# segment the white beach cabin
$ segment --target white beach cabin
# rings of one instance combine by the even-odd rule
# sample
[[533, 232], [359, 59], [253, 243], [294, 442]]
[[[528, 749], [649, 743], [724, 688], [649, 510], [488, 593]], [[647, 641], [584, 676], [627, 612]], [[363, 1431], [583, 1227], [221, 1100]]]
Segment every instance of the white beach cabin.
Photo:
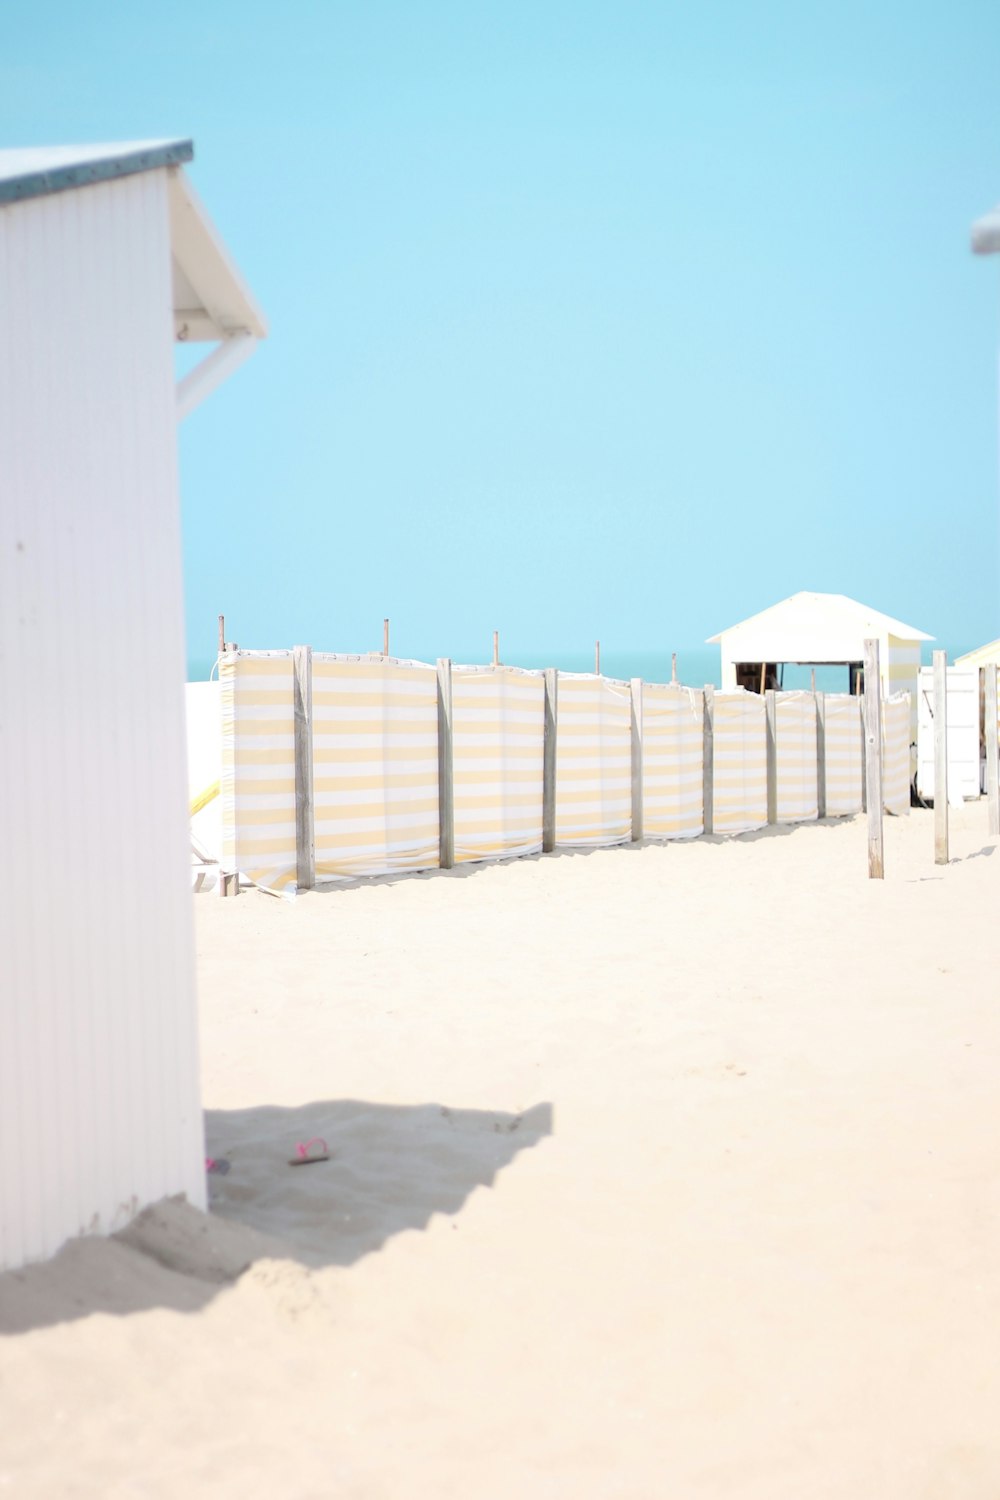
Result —
[[[71, 1236], [122, 1228], [143, 1206], [173, 1193], [205, 1206], [205, 1178], [196, 1032], [184, 721], [185, 666], [176, 421], [253, 348], [266, 325], [182, 171], [193, 153], [190, 141], [160, 141], [89, 147], [0, 151], [0, 812], [5, 870], [0, 911], [0, 1269], [49, 1257]], [[176, 340], [216, 341], [220, 347], [176, 386], [173, 349]]]
[[911, 697], [911, 743], [916, 744], [918, 678], [922, 643], [934, 638], [844, 595], [800, 592], [712, 637], [708, 644], [719, 644], [721, 652], [721, 681], [723, 691], [742, 686], [759, 690], [762, 675], [768, 687], [777, 686], [780, 665], [842, 665], [848, 667], [850, 688], [853, 692], [863, 661], [865, 638], [877, 638], [880, 643], [880, 666], [883, 694], [907, 691]]

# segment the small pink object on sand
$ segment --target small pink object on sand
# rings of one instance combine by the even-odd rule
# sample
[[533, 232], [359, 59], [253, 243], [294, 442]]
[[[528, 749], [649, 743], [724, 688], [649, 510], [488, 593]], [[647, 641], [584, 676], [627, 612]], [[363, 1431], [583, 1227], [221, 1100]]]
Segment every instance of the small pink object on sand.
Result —
[[326, 1142], [323, 1138], [315, 1137], [306, 1142], [297, 1144], [296, 1149], [297, 1155], [289, 1161], [290, 1166], [298, 1166], [312, 1164], [323, 1161], [329, 1160], [329, 1150]]

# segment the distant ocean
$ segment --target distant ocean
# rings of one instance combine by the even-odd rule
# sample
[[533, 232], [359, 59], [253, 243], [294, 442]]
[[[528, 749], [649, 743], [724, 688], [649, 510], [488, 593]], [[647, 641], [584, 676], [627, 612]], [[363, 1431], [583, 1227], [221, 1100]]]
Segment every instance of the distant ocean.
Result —
[[[601, 669], [604, 676], [623, 679], [638, 677], [651, 682], [669, 682], [671, 674], [671, 652], [601, 648]], [[702, 645], [677, 651], [678, 679], [687, 686], [700, 687], [706, 684], [721, 685], [719, 648]], [[594, 668], [594, 651], [505, 652], [501, 641], [501, 659], [511, 665], [527, 668], [556, 667], [565, 672], [592, 672]], [[846, 667], [816, 667], [816, 688], [824, 692], [847, 692], [848, 675]], [[783, 686], [787, 689], [808, 689], [811, 683], [810, 668], [788, 665], [784, 669]], [[191, 681], [207, 680], [213, 668], [213, 660], [191, 659], [188, 664], [188, 676]], [[488, 653], [463, 654], [452, 650], [453, 662], [469, 664], [486, 664], [490, 660]], [[964, 644], [955, 651], [948, 649], [948, 661], [953, 662], [957, 654], [972, 649], [972, 645]], [[411, 658], [432, 662], [437, 655], [414, 651]], [[923, 660], [929, 664], [935, 643], [924, 643]]]

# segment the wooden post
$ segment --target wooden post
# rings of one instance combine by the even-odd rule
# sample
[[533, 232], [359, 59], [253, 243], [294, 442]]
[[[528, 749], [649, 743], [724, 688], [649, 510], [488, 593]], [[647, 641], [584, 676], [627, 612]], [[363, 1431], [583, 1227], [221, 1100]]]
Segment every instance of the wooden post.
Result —
[[715, 690], [713, 685], [704, 685], [703, 751], [703, 830], [706, 835], [714, 832], [714, 717], [715, 707], [714, 702]]
[[875, 638], [864, 641], [864, 688], [863, 701], [865, 756], [865, 782], [868, 835], [868, 871], [870, 879], [884, 879], [882, 771], [881, 684], [879, 654], [879, 640]]
[[672, 653], [671, 682], [672, 685], [676, 685], [678, 681], [677, 674], [677, 652]]
[[1000, 835], [1000, 748], [998, 744], [998, 709], [997, 663], [991, 663], [984, 668], [985, 678], [984, 710], [985, 718], [986, 786], [988, 801], [989, 834]]
[[934, 760], [935, 771], [934, 792], [934, 844], [936, 864], [947, 864], [949, 859], [947, 719], [947, 653], [941, 649], [932, 652], [933, 672]]
[[494, 629], [493, 636], [493, 650], [492, 663], [493, 667], [499, 666], [499, 632]]
[[442, 869], [454, 868], [454, 811], [452, 689], [452, 664], [450, 659], [437, 659], [439, 829], [439, 864]]
[[811, 667], [811, 690], [814, 695], [816, 694], [816, 678], [815, 667]]
[[817, 777], [817, 816], [820, 820], [826, 817], [826, 765], [825, 694], [821, 692], [814, 695], [816, 718], [816, 755]]
[[558, 673], [555, 668], [544, 670], [544, 716], [543, 771], [542, 844], [543, 852], [553, 852], [556, 846], [556, 763], [558, 708]]
[[594, 670], [596, 675], [601, 675], [600, 656], [600, 642], [598, 639], [595, 643], [595, 666]]
[[634, 677], [630, 683], [631, 716], [631, 842], [640, 842], [643, 837], [643, 679]]
[[225, 653], [225, 629], [224, 614], [218, 615], [218, 654], [221, 655]]
[[299, 890], [309, 890], [315, 887], [315, 857], [312, 724], [313, 716], [312, 685], [312, 650], [310, 646], [297, 645], [293, 649], [294, 758], [295, 774], [296, 841], [296, 885]]
[[776, 692], [773, 688], [765, 691], [767, 789], [767, 823], [774, 826], [777, 822], [777, 757]]
[[390, 623], [388, 618], [384, 618], [383, 623], [383, 641], [382, 656], [386, 659], [389, 655], [389, 625]]
[[763, 695], [766, 689], [766, 671], [767, 663], [762, 661], [761, 665], [760, 688], [760, 693]]

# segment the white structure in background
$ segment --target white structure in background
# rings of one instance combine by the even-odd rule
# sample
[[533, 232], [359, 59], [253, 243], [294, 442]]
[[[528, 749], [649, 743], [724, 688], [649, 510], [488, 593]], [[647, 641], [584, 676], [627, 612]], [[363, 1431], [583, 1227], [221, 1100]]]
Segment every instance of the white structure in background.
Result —
[[[179, 1192], [203, 1207], [205, 1182], [196, 1031], [183, 686], [185, 676], [176, 422], [266, 332], [263, 320], [183, 174], [191, 142], [0, 151], [0, 810], [6, 878], [0, 925], [0, 1268], [11, 1268], [52, 1255], [71, 1235], [115, 1230], [151, 1201]], [[220, 349], [175, 388], [173, 344], [176, 339], [220, 341]]]
[[[979, 670], [955, 666], [947, 668], [947, 736], [948, 770], [947, 798], [952, 805], [960, 805], [965, 798], [977, 798], [980, 794], [980, 699]], [[935, 797], [934, 700], [933, 667], [922, 667], [919, 675], [917, 793], [923, 800], [933, 801]]]
[[222, 772], [222, 734], [219, 680], [190, 682], [186, 684], [186, 709], [188, 788], [191, 809], [196, 809], [191, 818], [192, 862], [198, 889], [218, 888], [217, 869], [210, 869], [211, 864], [218, 865], [222, 851], [222, 801], [218, 791]]
[[985, 666], [994, 664], [1000, 667], [1000, 640], [995, 640], [957, 658], [954, 665], [961, 668], [978, 670]]
[[916, 744], [917, 721], [916, 705], [922, 643], [934, 638], [844, 595], [800, 592], [712, 637], [708, 644], [720, 644], [722, 691], [742, 686], [759, 690], [762, 671], [768, 686], [776, 686], [780, 665], [843, 665], [849, 669], [852, 692], [863, 661], [865, 639], [876, 638], [880, 641], [880, 665], [883, 695], [906, 691], [911, 695], [912, 743]]

